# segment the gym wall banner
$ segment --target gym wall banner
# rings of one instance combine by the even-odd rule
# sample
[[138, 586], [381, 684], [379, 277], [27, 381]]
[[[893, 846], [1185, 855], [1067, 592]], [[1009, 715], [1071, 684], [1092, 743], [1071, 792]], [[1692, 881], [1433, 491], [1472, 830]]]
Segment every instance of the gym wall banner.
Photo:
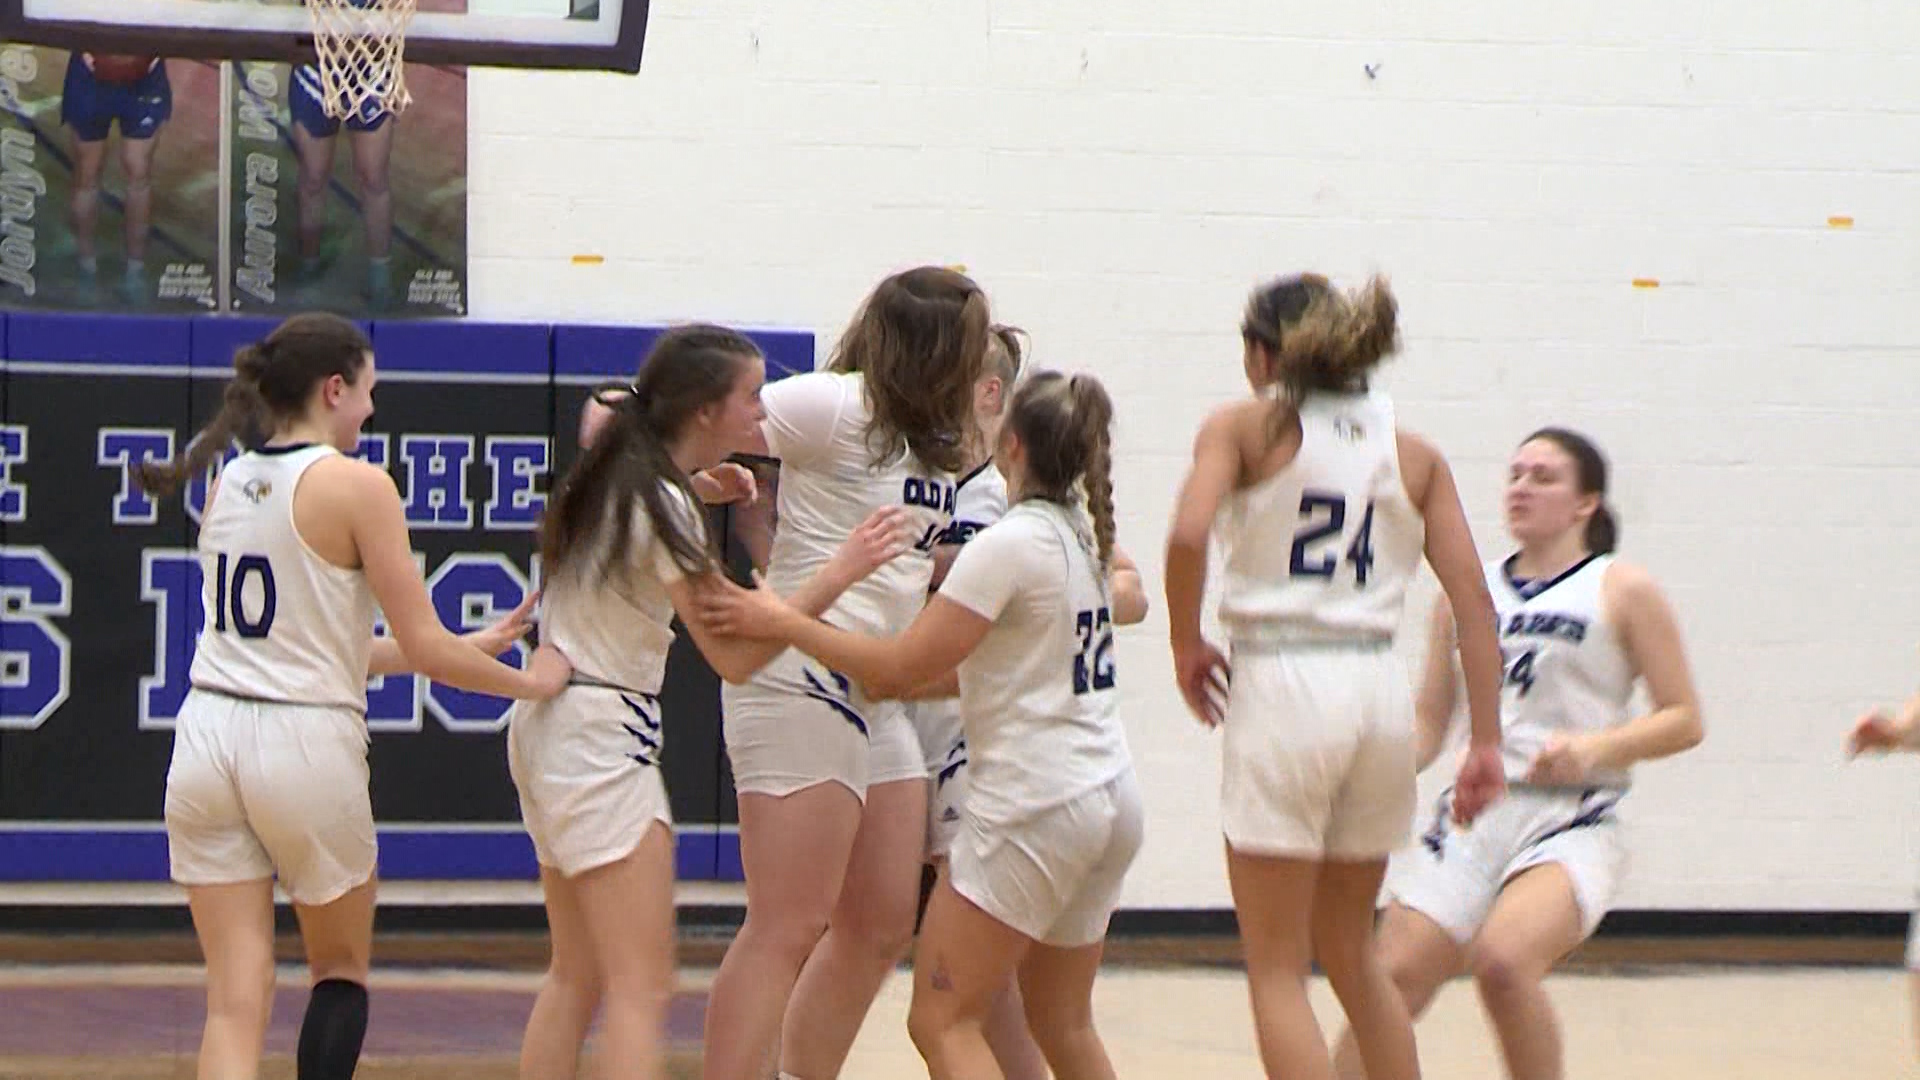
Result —
[[[165, 881], [163, 793], [175, 719], [182, 701], [202, 611], [201, 570], [192, 548], [209, 477], [164, 504], [145, 497], [129, 481], [130, 465], [177, 454], [217, 409], [235, 348], [272, 328], [272, 319], [8, 314], [0, 390], [0, 881]], [[370, 325], [383, 376], [359, 454], [394, 474], [434, 607], [455, 632], [484, 626], [540, 584], [535, 531], [551, 481], [574, 460], [578, 413], [593, 384], [630, 377], [659, 328], [476, 324], [460, 321], [396, 321]], [[504, 757], [507, 702], [402, 675], [369, 682], [370, 769], [384, 877], [399, 879], [527, 879], [536, 873]], [[664, 697], [666, 778], [675, 810], [682, 878], [738, 880], [735, 801], [722, 747], [717, 679], [684, 634], [672, 653]], [[769, 355], [770, 376], [812, 368], [810, 333], [751, 331]], [[725, 539], [732, 571], [744, 580], [749, 539], [730, 508], [711, 508], [711, 524]]]
[[317, 309], [363, 318], [464, 316], [467, 302], [466, 81], [463, 69], [408, 64], [413, 103], [398, 116], [373, 111], [334, 121], [320, 107], [313, 67], [74, 53], [46, 47], [0, 43], [0, 304], [9, 309], [159, 313], [238, 312], [268, 314]]

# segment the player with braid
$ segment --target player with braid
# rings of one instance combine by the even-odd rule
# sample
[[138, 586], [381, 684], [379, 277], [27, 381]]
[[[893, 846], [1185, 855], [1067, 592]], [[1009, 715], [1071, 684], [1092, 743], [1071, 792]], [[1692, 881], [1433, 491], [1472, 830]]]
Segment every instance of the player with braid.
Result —
[[890, 638], [850, 633], [797, 612], [765, 588], [747, 591], [726, 584], [706, 598], [707, 616], [721, 632], [781, 639], [886, 699], [958, 692], [970, 759], [967, 804], [946, 872], [932, 897], [915, 955], [909, 1032], [934, 1076], [996, 1075], [996, 1063], [982, 1031], [989, 1008], [1017, 971], [1031, 1031], [1056, 1076], [1107, 1078], [1115, 1074], [1093, 1022], [1092, 989], [1109, 920], [1143, 838], [1142, 802], [1117, 708], [1112, 615], [1122, 603], [1144, 604], [1144, 596], [1116, 596], [1111, 571], [1115, 534], [1111, 476], [1111, 399], [1095, 377], [1047, 372], [1031, 376], [1013, 396], [994, 457], [1007, 482], [1010, 510], [961, 549], [939, 590], [904, 631]]

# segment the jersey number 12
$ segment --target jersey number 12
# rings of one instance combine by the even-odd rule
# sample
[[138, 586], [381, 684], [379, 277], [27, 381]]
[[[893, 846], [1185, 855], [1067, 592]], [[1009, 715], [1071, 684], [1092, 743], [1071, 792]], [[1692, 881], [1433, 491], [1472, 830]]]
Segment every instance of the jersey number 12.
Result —
[[[244, 555], [232, 558], [224, 552], [217, 555], [214, 613], [214, 630], [226, 633], [230, 623], [240, 637], [248, 639], [264, 638], [269, 634], [277, 609], [277, 590], [271, 565], [266, 557], [258, 555]], [[259, 604], [257, 614], [249, 615], [244, 598], [250, 583], [255, 583]]]
[[[1289, 572], [1292, 577], [1332, 578], [1340, 561], [1331, 551], [1325, 551], [1323, 542], [1331, 538], [1337, 542], [1344, 533], [1348, 506], [1344, 495], [1312, 490], [1304, 491], [1300, 503], [1300, 517], [1307, 523], [1296, 532], [1291, 549]], [[1356, 535], [1344, 552], [1344, 559], [1353, 566], [1356, 588], [1366, 585], [1374, 556], [1371, 547], [1371, 530], [1374, 514], [1374, 501], [1368, 500]], [[1310, 552], [1317, 545], [1324, 547], [1317, 558], [1312, 558]]]
[[1073, 691], [1075, 695], [1111, 689], [1115, 684], [1115, 667], [1112, 655], [1113, 633], [1109, 608], [1103, 607], [1094, 610], [1082, 610], [1077, 613], [1076, 626], [1080, 642], [1080, 651], [1074, 656], [1073, 675]]

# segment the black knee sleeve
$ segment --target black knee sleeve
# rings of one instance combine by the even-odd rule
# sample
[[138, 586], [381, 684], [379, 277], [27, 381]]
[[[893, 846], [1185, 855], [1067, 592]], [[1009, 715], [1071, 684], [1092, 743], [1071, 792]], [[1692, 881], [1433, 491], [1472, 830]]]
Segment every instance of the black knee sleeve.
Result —
[[351, 1080], [357, 1067], [368, 1019], [368, 992], [362, 984], [342, 979], [326, 979], [313, 986], [299, 1037], [297, 1051], [297, 1080]]

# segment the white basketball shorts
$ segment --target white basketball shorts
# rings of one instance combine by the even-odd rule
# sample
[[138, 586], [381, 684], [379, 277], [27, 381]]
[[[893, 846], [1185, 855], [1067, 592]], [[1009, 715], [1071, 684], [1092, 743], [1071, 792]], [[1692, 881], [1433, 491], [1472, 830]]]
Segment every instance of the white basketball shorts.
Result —
[[954, 838], [958, 834], [964, 814], [968, 783], [968, 752], [964, 737], [956, 737], [941, 760], [931, 765], [932, 771], [928, 788], [927, 858], [929, 862], [944, 858], [949, 854]]
[[1586, 935], [1593, 933], [1614, 901], [1628, 865], [1616, 807], [1623, 793], [1611, 790], [1540, 789], [1511, 784], [1507, 793], [1464, 830], [1451, 821], [1451, 787], [1441, 795], [1421, 836], [1394, 856], [1384, 890], [1391, 899], [1432, 919], [1462, 945], [1471, 942], [1484, 924], [1506, 882], [1526, 870], [1546, 864], [1560, 864], [1571, 881]]
[[663, 743], [661, 705], [654, 695], [605, 687], [575, 685], [545, 702], [516, 702], [510, 717], [508, 741], [509, 765], [525, 824], [540, 863], [570, 877], [623, 859], [638, 847], [655, 821], [672, 828], [672, 813], [660, 766]]
[[908, 779], [925, 780], [928, 768], [916, 733], [902, 702], [871, 702], [845, 677], [791, 648], [769, 663], [754, 680], [744, 685], [722, 684], [723, 736], [738, 792], [782, 796], [826, 782], [842, 783], [864, 802], [868, 787]]
[[1352, 861], [1387, 857], [1408, 841], [1417, 796], [1411, 687], [1402, 661], [1385, 647], [1318, 645], [1234, 651], [1223, 745], [1222, 818], [1226, 839], [1236, 852], [1260, 856]]
[[187, 886], [233, 884], [275, 877], [293, 903], [310, 906], [326, 904], [374, 878], [378, 850], [369, 796], [368, 734], [363, 714], [347, 708], [261, 702], [194, 688], [185, 699], [176, 723], [164, 805], [172, 880]]
[[1132, 768], [1098, 788], [1011, 824], [985, 825], [964, 814], [949, 856], [949, 880], [954, 890], [996, 920], [1037, 942], [1061, 948], [1078, 948], [1102, 941], [1121, 896], [1126, 876], [1144, 839], [1144, 806]]

